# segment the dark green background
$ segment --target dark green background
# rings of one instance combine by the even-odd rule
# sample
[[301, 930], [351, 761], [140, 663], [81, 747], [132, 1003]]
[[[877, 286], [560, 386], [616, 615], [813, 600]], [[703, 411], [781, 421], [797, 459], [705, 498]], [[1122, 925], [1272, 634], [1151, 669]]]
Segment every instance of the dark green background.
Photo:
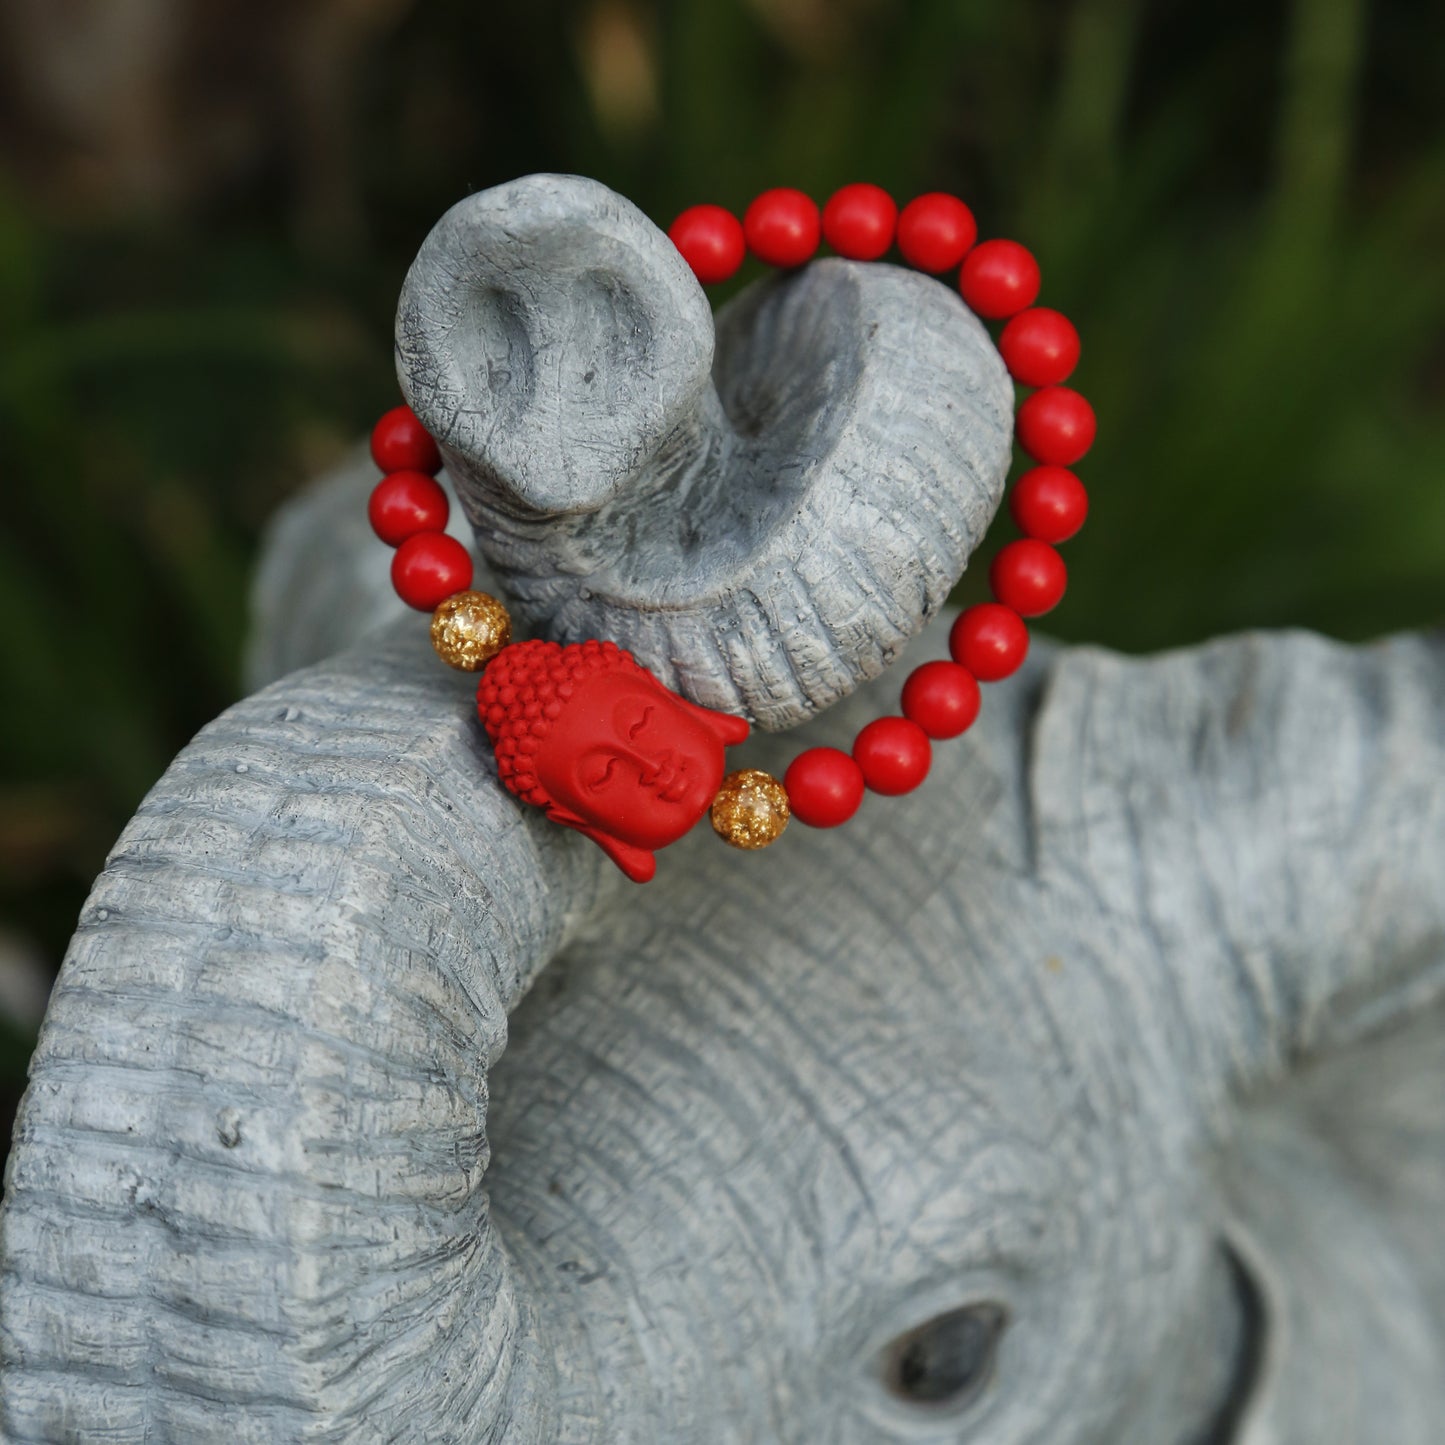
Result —
[[[1094, 496], [1090, 526], [1067, 550], [1073, 585], [1050, 630], [1132, 651], [1172, 646], [1238, 627], [1308, 626], [1353, 639], [1440, 621], [1445, 590], [1445, 7], [1420, 0], [1166, 3], [1137, 0], [790, 0], [548, 3], [195, 1], [163, 64], [127, 69], [112, 37], [91, 47], [121, 78], [68, 103], [46, 94], [46, 58], [19, 27], [4, 39], [0, 123], [0, 467], [5, 499], [0, 551], [0, 672], [6, 683], [0, 814], [0, 945], [57, 964], [89, 881], [137, 800], [191, 733], [236, 695], [248, 573], [265, 517], [391, 404], [389, 317], [404, 266], [441, 210], [469, 191], [536, 169], [588, 172], [627, 194], [664, 225], [680, 207], [706, 198], [740, 209], [760, 187], [797, 184], [820, 198], [850, 179], [963, 194], [989, 233], [1024, 239], [1045, 268], [1044, 299], [1077, 319], [1086, 347], [1076, 382], [1097, 404], [1100, 440], [1081, 470]], [[17, 1097], [30, 1038], [11, 1028], [0, 1037], [0, 1110]], [[81, 57], [95, 5], [71, 7], [65, 57]]]

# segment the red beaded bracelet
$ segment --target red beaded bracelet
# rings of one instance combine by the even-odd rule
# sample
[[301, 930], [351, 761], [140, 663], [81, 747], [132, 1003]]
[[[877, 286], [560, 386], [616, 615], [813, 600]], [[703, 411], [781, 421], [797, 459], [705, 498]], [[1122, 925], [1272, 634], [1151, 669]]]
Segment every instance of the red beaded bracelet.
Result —
[[370, 496], [369, 517], [378, 536], [394, 548], [392, 583], [407, 605], [432, 613], [432, 646], [450, 666], [481, 673], [478, 714], [494, 745], [500, 780], [519, 798], [545, 808], [549, 817], [594, 839], [635, 882], [653, 877], [656, 851], [689, 831], [705, 811], [724, 841], [749, 850], [775, 842], [792, 816], [813, 827], [836, 827], [854, 816], [866, 790], [893, 797], [916, 789], [930, 769], [932, 741], [960, 736], [980, 711], [980, 684], [1004, 679], [1021, 667], [1029, 646], [1025, 619], [1049, 612], [1064, 595], [1068, 574], [1056, 546], [1078, 533], [1088, 513], [1087, 493], [1071, 468], [1093, 445], [1096, 418], [1087, 400], [1064, 384], [1080, 359], [1080, 340], [1071, 322], [1057, 311], [1034, 305], [1042, 281], [1035, 257], [1016, 241], [978, 241], [974, 215], [960, 199], [940, 192], [918, 196], [901, 210], [879, 186], [861, 183], [841, 187], [821, 209], [801, 191], [779, 187], [757, 196], [741, 220], [719, 205], [695, 205], [679, 215], [667, 232], [702, 285], [727, 281], [750, 253], [767, 264], [792, 268], [811, 260], [823, 242], [848, 260], [877, 261], [895, 245], [907, 264], [935, 275], [957, 269], [961, 297], [977, 316], [1005, 323], [996, 343], [1013, 380], [1034, 390], [1017, 408], [1016, 437], [1035, 465], [1017, 480], [1010, 497], [1010, 513], [1024, 536], [999, 550], [988, 573], [995, 600], [963, 610], [949, 633], [950, 660], [927, 661], [912, 672], [902, 687], [901, 715], [877, 718], [860, 731], [850, 752], [815, 746], [795, 757], [781, 782], [757, 769], [724, 774], [723, 749], [749, 735], [747, 721], [698, 706], [668, 689], [615, 642], [511, 642], [511, 621], [501, 602], [472, 588], [472, 560], [465, 546], [445, 533], [448, 499], [435, 478], [443, 462], [435, 441], [405, 405], [383, 415], [372, 433], [372, 456], [385, 475]]

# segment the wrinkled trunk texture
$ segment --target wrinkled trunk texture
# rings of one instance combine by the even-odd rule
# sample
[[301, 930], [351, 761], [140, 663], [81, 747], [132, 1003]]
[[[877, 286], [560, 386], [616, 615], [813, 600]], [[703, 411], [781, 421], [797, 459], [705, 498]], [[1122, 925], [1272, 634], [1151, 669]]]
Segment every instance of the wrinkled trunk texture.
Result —
[[521, 819], [484, 764], [456, 678], [439, 677], [409, 636], [257, 694], [208, 727], [160, 782], [120, 840], [88, 903], [49, 1011], [6, 1180], [3, 1424], [7, 1439], [246, 1439], [483, 1438], [503, 1401], [517, 1439], [547, 1440], [547, 1389], [480, 1184], [486, 1164], [486, 1071], [505, 1041], [507, 1011], [598, 889], [598, 863], [579, 840]]

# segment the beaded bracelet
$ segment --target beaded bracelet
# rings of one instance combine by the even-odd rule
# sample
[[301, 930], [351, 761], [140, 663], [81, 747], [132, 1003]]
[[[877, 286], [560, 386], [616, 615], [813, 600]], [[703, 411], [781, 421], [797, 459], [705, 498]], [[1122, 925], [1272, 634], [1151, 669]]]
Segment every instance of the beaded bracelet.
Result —
[[749, 736], [746, 720], [701, 707], [671, 691], [615, 642], [511, 642], [511, 621], [500, 601], [471, 589], [473, 564], [467, 548], [446, 533], [448, 498], [435, 479], [443, 464], [437, 444], [406, 405], [384, 414], [371, 435], [372, 456], [385, 475], [370, 497], [369, 518], [379, 538], [396, 548], [390, 576], [405, 603], [433, 615], [430, 637], [437, 654], [452, 667], [481, 673], [476, 707], [495, 750], [500, 781], [516, 796], [596, 841], [629, 877], [641, 883], [655, 875], [655, 851], [682, 836], [707, 812], [717, 833], [736, 848], [759, 849], [778, 839], [792, 815], [810, 827], [837, 827], [855, 814], [866, 790], [894, 797], [920, 785], [931, 766], [932, 741], [961, 736], [979, 715], [980, 684], [1006, 679], [1023, 663], [1029, 642], [1025, 619], [1049, 612], [1062, 598], [1068, 576], [1056, 546], [1077, 534], [1088, 512], [1087, 492], [1071, 468], [1095, 440], [1095, 414], [1083, 396], [1063, 385], [1078, 363], [1081, 342], [1073, 325], [1059, 312], [1035, 305], [1042, 277], [1032, 253], [1011, 239], [977, 240], [975, 217], [960, 199], [940, 192], [921, 195], [902, 209], [879, 187], [861, 182], [841, 188], [822, 209], [801, 191], [783, 188], [763, 192], [739, 219], [720, 205], [695, 205], [679, 215], [667, 233], [702, 285], [730, 280], [749, 252], [768, 265], [795, 269], [814, 257], [822, 241], [847, 260], [878, 261], [895, 245], [908, 265], [935, 275], [957, 269], [962, 299], [982, 319], [1005, 322], [996, 344], [1014, 381], [1033, 390], [1016, 408], [1016, 440], [1035, 464], [1013, 486], [1009, 509], [1023, 536], [1000, 549], [988, 573], [994, 601], [964, 609], [949, 632], [950, 659], [922, 663], [902, 685], [901, 715], [879, 717], [861, 729], [850, 752], [816, 746], [798, 754], [780, 781], [756, 768], [725, 774], [724, 748]]

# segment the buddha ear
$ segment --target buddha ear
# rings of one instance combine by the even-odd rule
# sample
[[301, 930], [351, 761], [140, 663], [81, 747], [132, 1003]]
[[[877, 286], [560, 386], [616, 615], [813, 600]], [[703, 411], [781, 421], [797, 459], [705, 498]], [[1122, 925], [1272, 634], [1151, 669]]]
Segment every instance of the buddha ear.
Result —
[[654, 852], [625, 842], [587, 822], [571, 811], [554, 803], [549, 803], [545, 809], [549, 820], [577, 831], [595, 842], [631, 881], [639, 883], [649, 882], [656, 874], [656, 860]]
[[724, 747], [744, 742], [750, 734], [750, 726], [746, 720], [735, 715], [717, 711], [701, 706], [678, 694], [674, 694], [682, 706], [709, 729]]

